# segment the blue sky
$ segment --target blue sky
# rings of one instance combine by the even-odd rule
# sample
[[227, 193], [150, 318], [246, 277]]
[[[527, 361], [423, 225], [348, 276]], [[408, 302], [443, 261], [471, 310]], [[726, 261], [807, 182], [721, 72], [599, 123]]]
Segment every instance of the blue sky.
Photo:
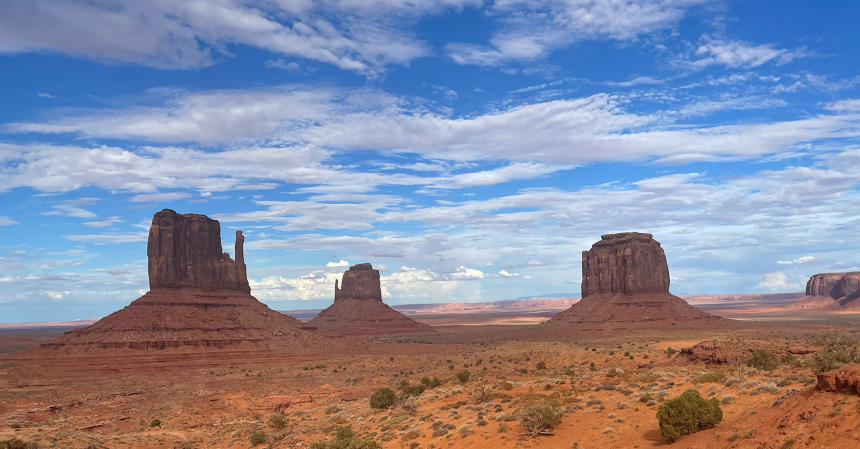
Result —
[[271, 0], [125, 1], [13, 0], [0, 3], [0, 322], [83, 319], [107, 315], [147, 291], [145, 241], [152, 214], [163, 208], [206, 214], [221, 221], [225, 250], [232, 250], [234, 229], [243, 229], [253, 294], [276, 309], [325, 307], [332, 299], [333, 282], [350, 263], [370, 262], [382, 269], [385, 301], [392, 303], [487, 301], [579, 290], [581, 253], [604, 233], [636, 230], [653, 233], [667, 251], [674, 293], [759, 293], [803, 290], [807, 277], [817, 272], [859, 270], [860, 68], [857, 2], [745, 2], [697, 0]]

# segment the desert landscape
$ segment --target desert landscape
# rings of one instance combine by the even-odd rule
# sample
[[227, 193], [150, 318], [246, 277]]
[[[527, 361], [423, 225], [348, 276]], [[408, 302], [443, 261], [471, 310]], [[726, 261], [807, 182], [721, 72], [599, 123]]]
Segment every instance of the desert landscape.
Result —
[[580, 447], [639, 448], [671, 445], [683, 448], [729, 448], [852, 447], [860, 445], [860, 371], [857, 333], [860, 323], [844, 306], [852, 302], [853, 274], [813, 276], [805, 294], [672, 296], [664, 251], [651, 234], [629, 233], [606, 235], [583, 254], [582, 298], [573, 298], [389, 307], [383, 302], [379, 272], [369, 264], [352, 265], [332, 288], [333, 306], [302, 315], [305, 321], [270, 309], [251, 296], [244, 264], [242, 231], [236, 231], [235, 260], [221, 250], [219, 222], [204, 216], [164, 210], [154, 215], [147, 245], [150, 290], [128, 306], [92, 324], [48, 323], [43, 326], [7, 326], [0, 334], [0, 444], [10, 448], [183, 448], [274, 447], [351, 448]]

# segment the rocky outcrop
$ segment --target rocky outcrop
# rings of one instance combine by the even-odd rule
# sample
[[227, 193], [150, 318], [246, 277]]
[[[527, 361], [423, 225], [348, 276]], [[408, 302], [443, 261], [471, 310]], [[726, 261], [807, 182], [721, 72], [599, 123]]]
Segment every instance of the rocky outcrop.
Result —
[[320, 312], [318, 316], [311, 320], [308, 324], [325, 330], [347, 335], [371, 335], [436, 332], [429, 325], [418, 322], [395, 310], [382, 302], [382, 294], [379, 270], [373, 269], [369, 262], [352, 266], [342, 277], [342, 287], [335, 281], [334, 304]]
[[296, 353], [340, 347], [339, 343], [310, 330], [301, 321], [270, 309], [250, 295], [243, 250], [244, 238], [240, 230], [236, 234], [235, 261], [221, 251], [220, 223], [203, 215], [177, 213], [171, 210], [162, 210], [154, 216], [147, 247], [151, 290], [120, 310], [85, 328], [75, 330], [22, 356], [51, 357], [117, 355], [128, 357], [147, 351], [211, 352], [227, 349], [257, 356], [261, 354]]
[[724, 324], [728, 321], [709, 314], [690, 305], [683, 300], [669, 293], [670, 278], [666, 257], [660, 244], [650, 234], [630, 232], [605, 235], [582, 255], [582, 300], [576, 304], [552, 318], [550, 322], [578, 323], [589, 329], [618, 329], [656, 325], [671, 325], [697, 323]]
[[835, 298], [843, 298], [856, 299], [860, 294], [860, 272], [850, 272], [844, 274], [837, 282], [832, 292], [832, 295], [839, 295]]
[[838, 282], [846, 273], [821, 273], [811, 276], [807, 283], [806, 290], [806, 296], [814, 296], [829, 297], [833, 299], [837, 299], [843, 296], [838, 294], [834, 291]]
[[590, 250], [582, 252], [582, 276], [581, 293], [583, 298], [591, 295], [603, 293], [620, 293], [628, 296], [639, 293], [668, 293], [670, 284], [669, 271], [664, 252], [659, 242], [653, 239], [651, 234], [633, 232], [603, 235], [600, 241], [594, 244]]
[[860, 272], [849, 272], [847, 273], [822, 273], [811, 276], [807, 283], [806, 296], [795, 302], [785, 307], [790, 310], [855, 310], [860, 309]]
[[720, 340], [706, 340], [686, 348], [682, 348], [676, 362], [687, 365], [737, 365], [745, 362], [754, 351], [763, 349], [781, 356], [784, 355], [801, 356], [812, 353], [815, 349], [801, 344], [790, 345], [772, 341]]
[[165, 209], [155, 214], [150, 230], [147, 248], [150, 289], [169, 288], [194, 288], [208, 290], [250, 292], [243, 255], [243, 237], [241, 231], [236, 232], [235, 252], [237, 260], [232, 260], [228, 253], [222, 252], [220, 223], [203, 215], [195, 214], [179, 214], [169, 209]]
[[341, 288], [338, 285], [338, 280], [335, 281], [335, 301], [343, 299], [353, 299], [382, 301], [382, 296], [379, 270], [373, 269], [371, 263], [363, 263], [352, 266], [343, 275]]
[[830, 371], [821, 373], [817, 375], [817, 388], [820, 390], [833, 392], [846, 390], [856, 394], [860, 394], [860, 364], [855, 364], [846, 366]]

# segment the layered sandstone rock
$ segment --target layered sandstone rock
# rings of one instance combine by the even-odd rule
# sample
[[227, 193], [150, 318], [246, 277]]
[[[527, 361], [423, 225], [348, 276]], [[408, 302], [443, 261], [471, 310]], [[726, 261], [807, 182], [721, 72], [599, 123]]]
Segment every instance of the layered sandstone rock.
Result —
[[851, 300], [856, 299], [860, 294], [860, 272], [850, 272], [844, 274], [837, 282], [832, 293], [834, 295], [838, 295], [838, 298], [845, 298]]
[[629, 295], [640, 293], [668, 293], [670, 282], [668, 266], [664, 252], [659, 242], [653, 239], [651, 234], [632, 232], [603, 235], [600, 241], [594, 244], [591, 250], [582, 252], [582, 277], [581, 292], [583, 298], [593, 294], [608, 293], [619, 293]]
[[605, 235], [588, 251], [584, 251], [582, 257], [582, 300], [549, 321], [576, 323], [595, 328], [624, 328], [654, 325], [668, 325], [698, 323], [719, 324], [727, 321], [709, 314], [689, 305], [683, 300], [669, 293], [670, 279], [665, 254], [659, 243], [650, 234], [630, 232]]
[[128, 357], [143, 351], [179, 350], [184, 353], [229, 349], [247, 354], [292, 353], [336, 347], [340, 344], [311, 330], [301, 321], [270, 309], [250, 295], [243, 250], [244, 239], [241, 231], [236, 232], [235, 261], [222, 251], [219, 222], [202, 215], [177, 213], [171, 210], [163, 210], [154, 216], [147, 247], [151, 290], [124, 308], [85, 328], [69, 332], [52, 342], [21, 354], [21, 358], [42, 357], [121, 355]]
[[382, 294], [379, 271], [373, 268], [369, 262], [352, 266], [343, 275], [341, 286], [335, 281], [334, 303], [309, 322], [308, 324], [322, 329], [347, 335], [374, 335], [408, 333], [421, 333], [434, 332], [431, 326], [418, 322], [391, 308], [382, 302]]
[[822, 273], [811, 276], [807, 283], [806, 296], [785, 308], [792, 310], [853, 310], [860, 309], [860, 272], [850, 272], [846, 273]]
[[179, 214], [169, 209], [165, 209], [155, 214], [151, 225], [147, 247], [150, 289], [167, 288], [195, 288], [207, 290], [236, 291], [250, 293], [243, 256], [243, 246], [244, 238], [240, 230], [236, 232], [235, 261], [231, 259], [228, 253], [222, 252], [220, 223], [200, 214]]
[[381, 287], [379, 270], [373, 269], [371, 263], [363, 263], [352, 266], [343, 275], [342, 287], [338, 287], [338, 280], [335, 281], [335, 301], [342, 299], [366, 299], [378, 301], [382, 301]]

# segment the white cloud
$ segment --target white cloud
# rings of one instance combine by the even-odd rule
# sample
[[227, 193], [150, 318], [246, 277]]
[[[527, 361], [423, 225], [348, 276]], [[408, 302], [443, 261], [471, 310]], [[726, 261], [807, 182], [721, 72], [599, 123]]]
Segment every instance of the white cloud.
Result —
[[608, 39], [623, 41], [637, 40], [641, 35], [674, 28], [692, 6], [706, 3], [705, 0], [501, 0], [493, 3], [489, 13], [503, 24], [503, 28], [490, 39], [490, 45], [459, 43], [451, 43], [446, 46], [446, 50], [453, 61], [459, 64], [468, 64], [486, 66], [497, 66], [516, 61], [530, 61], [544, 57], [552, 50], [583, 40]]
[[753, 45], [746, 42], [737, 40], [732, 41], [709, 36], [703, 36], [698, 46], [691, 52], [682, 56], [676, 63], [681, 66], [696, 70], [713, 65], [720, 65], [732, 68], [751, 68], [760, 66], [769, 62], [775, 62], [777, 66], [786, 64], [796, 59], [809, 56], [804, 47], [792, 51], [777, 48], [772, 44]]
[[797, 259], [785, 261], [779, 260], [775, 263], [784, 265], [797, 264], [805, 264], [817, 262], [813, 256], [804, 256]]
[[95, 204], [98, 199], [92, 198], [80, 198], [82, 199], [64, 201], [62, 204], [51, 206], [54, 210], [42, 213], [41, 215], [60, 215], [79, 218], [87, 218], [92, 219], [97, 218], [96, 214], [83, 208], [83, 207]]
[[166, 193], [143, 194], [139, 194], [132, 197], [130, 201], [137, 202], [160, 202], [171, 201], [190, 197], [192, 195], [187, 192], [164, 192]]
[[[333, 187], [343, 192], [377, 185], [383, 177], [393, 184], [465, 187], [545, 175], [570, 166], [601, 161], [652, 161], [667, 164], [750, 158], [781, 153], [787, 148], [827, 139], [856, 137], [860, 114], [813, 115], [793, 120], [738, 124], [674, 126], [678, 120], [721, 110], [778, 107], [786, 105], [783, 100], [746, 96], [694, 101], [670, 110], [647, 114], [628, 112], [628, 98], [605, 94], [515, 106], [470, 117], [450, 117], [384, 94], [363, 90], [345, 92], [296, 86], [264, 90], [207, 92], [174, 96], [161, 106], [77, 113], [38, 123], [16, 123], [5, 126], [8, 131], [76, 133], [87, 137], [134, 138], [170, 142], [194, 141], [253, 146], [211, 153], [178, 148], [143, 148], [133, 153], [114, 148], [65, 151], [76, 158], [65, 162], [74, 166], [102, 164], [135, 171], [135, 176], [123, 184], [136, 185], [136, 191], [154, 190], [153, 181], [141, 183], [139, 178], [164, 173], [162, 185], [180, 182], [199, 174], [215, 186], [206, 191], [237, 187], [236, 177], [249, 176], [255, 185], [262, 179], [303, 183], [324, 182], [348, 182], [349, 187]], [[370, 149], [414, 153], [436, 160], [463, 162], [480, 160], [511, 161], [507, 167], [453, 175], [438, 179], [368, 173], [350, 174], [320, 165], [334, 152]], [[31, 165], [28, 157], [19, 155], [21, 148], [39, 148], [37, 156], [53, 146], [12, 147], [7, 144], [7, 160], [23, 159], [22, 167]], [[53, 179], [23, 180], [28, 184], [67, 181], [78, 173], [68, 173]], [[147, 174], [137, 171], [139, 165], [149, 165]], [[166, 165], [168, 160], [192, 171]], [[271, 147], [260, 145], [263, 141], [277, 143]], [[95, 169], [81, 168], [84, 175]], [[522, 151], [538, 147], [541, 151]], [[254, 164], [257, 159], [268, 164]]]
[[332, 272], [315, 272], [296, 278], [290, 278], [274, 275], [259, 280], [249, 279], [253, 295], [259, 299], [272, 301], [285, 300], [299, 300], [334, 299], [334, 280], [340, 280], [342, 273]]
[[350, 265], [348, 261], [342, 260], [341, 260], [337, 262], [328, 262], [325, 267], [347, 267]]
[[37, 93], [36, 95], [43, 98], [55, 99], [56, 97], [46, 93]]
[[69, 240], [88, 243], [101, 244], [116, 244], [121, 243], [144, 242], [148, 240], [148, 232], [132, 232], [130, 233], [109, 233], [85, 235], [64, 235], [63, 237]]
[[90, 227], [96, 227], [98, 228], [111, 226], [114, 224], [123, 222], [123, 220], [120, 220], [119, 217], [113, 216], [115, 217], [109, 217], [105, 219], [99, 221], [91, 222], [84, 222], [83, 224]]
[[0, 226], [3, 226], [17, 224], [19, 223], [9, 218], [0, 216]]
[[774, 272], [763, 275], [764, 279], [755, 288], [765, 288], [772, 291], [789, 292], [802, 290], [805, 286], [800, 283], [791, 283], [785, 273], [781, 272]]
[[629, 87], [639, 85], [656, 85], [663, 84], [667, 81], [662, 79], [657, 79], [650, 76], [638, 76], [628, 81], [622, 82], [614, 82], [610, 81], [602, 82], [601, 84], [610, 86]]
[[305, 1], [249, 2], [239, 0], [156, 0], [144, 2], [125, 0], [110, 3], [61, 0], [10, 0], [0, 3], [0, 52], [10, 53], [31, 52], [54, 52], [101, 61], [118, 61], [165, 69], [192, 69], [212, 65], [221, 57], [233, 55], [227, 48], [231, 45], [246, 45], [280, 55], [317, 61], [373, 77], [383, 72], [388, 64], [407, 64], [410, 60], [430, 54], [429, 45], [415, 39], [405, 27], [422, 16], [477, 3], [473, 0], [432, 2], [423, 1], [413, 2], [389, 1], [372, 2], [335, 0], [315, 2]]
[[825, 109], [841, 112], [855, 112], [860, 111], [860, 99], [848, 99], [834, 102], [825, 105]]
[[265, 61], [264, 65], [269, 68], [276, 68], [280, 69], [285, 70], [292, 73], [300, 73], [301, 69], [300, 65], [296, 62], [291, 62], [287, 63], [282, 58], [277, 60], [269, 60]]

